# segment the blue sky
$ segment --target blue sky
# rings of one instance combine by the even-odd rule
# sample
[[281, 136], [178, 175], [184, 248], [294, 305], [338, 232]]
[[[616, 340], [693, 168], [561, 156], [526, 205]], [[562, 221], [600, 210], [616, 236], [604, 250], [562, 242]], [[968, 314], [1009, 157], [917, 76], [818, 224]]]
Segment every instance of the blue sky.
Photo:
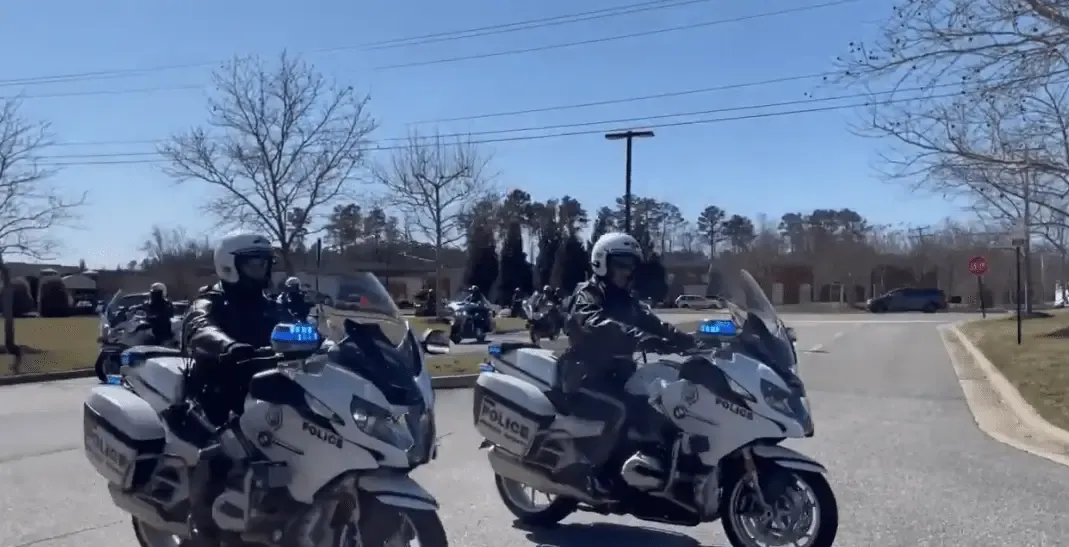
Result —
[[[196, 183], [176, 187], [153, 164], [85, 165], [89, 155], [153, 152], [153, 141], [203, 121], [211, 63], [239, 54], [275, 55], [284, 48], [306, 55], [322, 72], [371, 93], [370, 111], [380, 121], [377, 138], [402, 137], [411, 122], [638, 96], [825, 72], [850, 41], [871, 36], [891, 9], [889, 0], [864, 0], [842, 6], [589, 45], [457, 62], [389, 69], [377, 67], [533, 47], [729, 18], [819, 3], [815, 0], [778, 0], [757, 3], [711, 0], [686, 6], [431, 45], [366, 51], [359, 44], [634, 4], [640, 0], [591, 0], [582, 5], [558, 0], [525, 3], [484, 0], [370, 2], [251, 0], [160, 2], [124, 0], [51, 0], [41, 3], [15, 2], [5, 6], [0, 46], [6, 51], [3, 80], [166, 65], [206, 63], [196, 67], [148, 72], [129, 77], [26, 85], [0, 84], [0, 94], [25, 94], [24, 115], [50, 121], [60, 146], [48, 151], [69, 164], [54, 181], [71, 192], [88, 191], [89, 199], [76, 230], [63, 231], [62, 261], [110, 267], [139, 256], [137, 248], [153, 224], [184, 226], [196, 234], [212, 226], [195, 208], [209, 189]], [[678, 203], [692, 221], [706, 204], [715, 204], [733, 213], [779, 217], [783, 212], [821, 207], [851, 207], [878, 223], [930, 224], [960, 212], [950, 203], [915, 195], [880, 180], [872, 168], [880, 143], [851, 135], [846, 127], [859, 113], [847, 110], [657, 129], [657, 138], [635, 142], [634, 193]], [[606, 142], [599, 134], [491, 144], [502, 188], [522, 187], [540, 199], [570, 194], [592, 210], [622, 194], [624, 144]], [[472, 132], [639, 117], [805, 99], [820, 83], [815, 79], [655, 100], [438, 124], [441, 132]]]

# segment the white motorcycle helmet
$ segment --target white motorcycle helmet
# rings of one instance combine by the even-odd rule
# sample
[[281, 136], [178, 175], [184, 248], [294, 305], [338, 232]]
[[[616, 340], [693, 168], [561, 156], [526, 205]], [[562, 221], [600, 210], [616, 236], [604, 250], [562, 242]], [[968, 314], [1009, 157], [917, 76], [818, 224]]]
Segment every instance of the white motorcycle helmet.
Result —
[[260, 234], [247, 232], [240, 232], [226, 236], [221, 239], [214, 252], [214, 265], [217, 276], [226, 285], [252, 290], [263, 290], [270, 285], [274, 254], [269, 238]]
[[291, 276], [285, 280], [284, 286], [288, 290], [293, 290], [300, 289], [301, 285], [300, 280], [296, 277]]
[[644, 258], [642, 250], [637, 240], [627, 233], [612, 232], [603, 235], [592, 245], [590, 263], [593, 274], [598, 277], [609, 281], [610, 271], [616, 268], [624, 268], [629, 270], [627, 282]]
[[149, 293], [160, 293], [163, 297], [167, 297], [167, 289], [166, 285], [160, 282], [155, 282], [150, 285]]

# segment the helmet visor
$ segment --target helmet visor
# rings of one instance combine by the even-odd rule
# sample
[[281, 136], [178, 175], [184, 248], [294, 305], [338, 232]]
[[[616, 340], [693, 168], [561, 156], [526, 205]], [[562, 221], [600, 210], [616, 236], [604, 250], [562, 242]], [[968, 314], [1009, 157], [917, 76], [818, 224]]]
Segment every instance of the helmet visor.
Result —
[[629, 254], [612, 254], [607, 257], [607, 269], [612, 272], [634, 272], [637, 268], [640, 262], [637, 256]]
[[270, 253], [246, 253], [235, 256], [235, 266], [242, 278], [255, 281], [263, 281], [269, 278], [272, 262], [272, 257]]

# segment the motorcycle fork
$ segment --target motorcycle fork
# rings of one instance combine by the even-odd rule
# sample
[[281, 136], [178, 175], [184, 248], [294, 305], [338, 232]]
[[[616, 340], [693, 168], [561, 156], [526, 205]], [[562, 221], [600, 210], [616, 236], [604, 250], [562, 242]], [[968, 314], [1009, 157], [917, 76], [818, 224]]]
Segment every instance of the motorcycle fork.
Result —
[[759, 476], [757, 466], [753, 457], [752, 449], [746, 448], [742, 452], [745, 475], [744, 480], [746, 480], [755, 493], [755, 497], [762, 510], [767, 511], [772, 509], [766, 500], [759, 481]]

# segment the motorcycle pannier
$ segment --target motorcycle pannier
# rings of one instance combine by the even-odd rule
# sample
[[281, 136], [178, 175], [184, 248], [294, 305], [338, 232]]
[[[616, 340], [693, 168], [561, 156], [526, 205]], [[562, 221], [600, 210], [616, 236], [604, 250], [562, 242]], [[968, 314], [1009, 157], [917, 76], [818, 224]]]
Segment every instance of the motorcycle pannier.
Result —
[[122, 386], [106, 385], [94, 388], [85, 402], [83, 410], [84, 446], [87, 457], [98, 472], [109, 481], [127, 489], [143, 483], [149, 478], [158, 459], [164, 450], [166, 433], [156, 414], [149, 404]]
[[507, 375], [490, 372], [481, 374], [473, 391], [473, 410], [476, 429], [484, 438], [505, 451], [521, 456], [525, 455], [531, 447], [538, 432], [549, 427], [556, 415], [554, 407], [540, 390], [532, 385]]

